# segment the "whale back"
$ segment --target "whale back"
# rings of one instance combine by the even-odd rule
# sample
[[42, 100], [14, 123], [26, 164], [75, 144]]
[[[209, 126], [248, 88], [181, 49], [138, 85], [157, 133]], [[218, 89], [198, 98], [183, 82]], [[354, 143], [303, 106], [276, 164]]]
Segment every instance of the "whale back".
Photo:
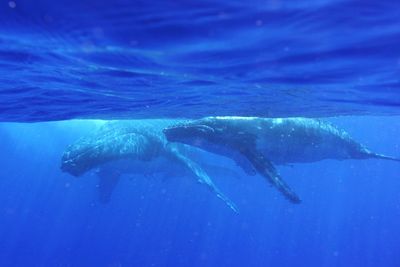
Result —
[[182, 127], [178, 127], [167, 132], [168, 139], [177, 141], [196, 146], [211, 152], [221, 154], [230, 157], [236, 157], [238, 151], [248, 148], [259, 151], [267, 158], [276, 164], [299, 163], [313, 162], [325, 159], [333, 159], [366, 158], [370, 157], [369, 151], [363, 146], [354, 140], [344, 131], [327, 122], [320, 120], [308, 118], [269, 118], [247, 117], [210, 117], [202, 119], [188, 122]]
[[263, 130], [259, 131], [257, 137], [257, 148], [277, 164], [314, 162], [326, 159], [336, 159], [341, 160], [353, 158], [367, 158], [367, 150], [364, 146], [352, 139], [348, 133], [340, 129], [329, 123], [320, 120], [304, 118], [290, 118], [286, 119], [263, 119]]

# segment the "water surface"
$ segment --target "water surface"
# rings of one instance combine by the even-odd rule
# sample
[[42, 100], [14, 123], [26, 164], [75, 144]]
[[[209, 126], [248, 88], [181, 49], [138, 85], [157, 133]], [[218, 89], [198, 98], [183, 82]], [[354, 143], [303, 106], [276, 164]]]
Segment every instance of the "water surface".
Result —
[[344, 115], [399, 115], [400, 21], [400, 3], [396, 1], [347, 1], [337, 0], [299, 1], [225, 1], [140, 1], [36, 0], [3, 1], [0, 6], [0, 121], [42, 121], [75, 118], [123, 118], [198, 117], [213, 115], [236, 115], [284, 117], [301, 115], [314, 117]]

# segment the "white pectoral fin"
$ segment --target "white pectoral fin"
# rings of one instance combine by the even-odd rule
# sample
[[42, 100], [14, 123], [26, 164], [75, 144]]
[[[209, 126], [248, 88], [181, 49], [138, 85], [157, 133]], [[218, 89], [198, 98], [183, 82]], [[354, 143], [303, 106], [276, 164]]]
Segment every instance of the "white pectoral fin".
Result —
[[183, 155], [177, 151], [173, 151], [174, 157], [178, 160], [185, 166], [195, 175], [200, 183], [204, 184], [212, 191], [217, 195], [217, 197], [224, 201], [234, 212], [238, 213], [238, 211], [235, 204], [219, 190], [219, 188], [214, 184], [212, 180], [204, 170], [196, 163], [187, 157]]

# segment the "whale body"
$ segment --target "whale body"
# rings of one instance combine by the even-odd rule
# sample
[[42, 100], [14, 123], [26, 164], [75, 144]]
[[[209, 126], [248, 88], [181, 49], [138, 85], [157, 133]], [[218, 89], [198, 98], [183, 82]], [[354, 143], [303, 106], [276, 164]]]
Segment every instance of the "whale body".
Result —
[[335, 159], [339, 160], [352, 159], [362, 159], [375, 158], [399, 161], [399, 159], [371, 152], [366, 147], [352, 139], [349, 134], [330, 123], [315, 119], [305, 118], [270, 118], [248, 117], [208, 117], [206, 118], [182, 122], [164, 129], [164, 133], [170, 142], [178, 142], [198, 147], [205, 150], [232, 158], [239, 163], [245, 169], [251, 168], [263, 176], [293, 203], [299, 203], [300, 199], [292, 189], [281, 178], [274, 165], [293, 163], [301, 163], [314, 162], [326, 159]]
[[80, 176], [89, 171], [98, 168], [100, 199], [104, 201], [108, 201], [113, 190], [117, 184], [119, 179], [122, 174], [131, 173], [137, 173], [146, 176], [151, 173], [164, 172], [168, 174], [169, 171], [176, 169], [181, 173], [186, 172], [197, 178], [198, 182], [205, 185], [221, 199], [232, 209], [236, 211], [234, 203], [227, 198], [217, 187], [205, 171], [184, 152], [191, 148], [180, 144], [172, 144], [168, 142], [162, 132], [163, 129], [177, 122], [176, 120], [124, 120], [120, 121], [112, 121], [105, 124], [98, 130], [87, 136], [83, 137], [67, 148], [62, 157], [61, 164], [61, 170], [75, 176]]

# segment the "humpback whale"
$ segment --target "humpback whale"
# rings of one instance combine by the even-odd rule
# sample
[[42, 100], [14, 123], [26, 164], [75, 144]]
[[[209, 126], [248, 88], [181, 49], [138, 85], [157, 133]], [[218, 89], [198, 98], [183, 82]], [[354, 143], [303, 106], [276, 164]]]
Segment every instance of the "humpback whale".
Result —
[[294, 203], [301, 202], [299, 197], [283, 180], [275, 168], [275, 164], [301, 163], [314, 162], [326, 159], [335, 159], [339, 160], [352, 159], [364, 159], [373, 158], [400, 161], [399, 159], [375, 153], [369, 150], [364, 146], [352, 139], [349, 134], [329, 123], [320, 120], [307, 118], [271, 118], [249, 117], [207, 117], [202, 119], [182, 122], [164, 129], [164, 133], [169, 142], [178, 142], [198, 147], [205, 150], [232, 158], [247, 171], [252, 169], [264, 177], [287, 198]]
[[97, 172], [99, 179], [100, 200], [105, 202], [109, 200], [111, 194], [114, 188], [117, 184], [120, 176], [125, 173], [140, 172], [162, 171], [157, 163], [162, 162], [164, 167], [168, 170], [175, 167], [185, 170], [195, 177], [200, 183], [205, 185], [229, 206], [232, 210], [237, 211], [234, 203], [227, 198], [217, 187], [205, 171], [195, 162], [187, 156], [185, 152], [191, 148], [181, 144], [173, 144], [168, 142], [162, 132], [162, 130], [173, 123], [178, 122], [175, 120], [126, 120], [124, 121], [112, 121], [105, 124], [97, 131], [80, 139], [76, 142], [67, 148], [62, 157], [61, 166], [62, 171], [67, 172], [74, 176], [80, 176], [92, 169], [99, 168]]

